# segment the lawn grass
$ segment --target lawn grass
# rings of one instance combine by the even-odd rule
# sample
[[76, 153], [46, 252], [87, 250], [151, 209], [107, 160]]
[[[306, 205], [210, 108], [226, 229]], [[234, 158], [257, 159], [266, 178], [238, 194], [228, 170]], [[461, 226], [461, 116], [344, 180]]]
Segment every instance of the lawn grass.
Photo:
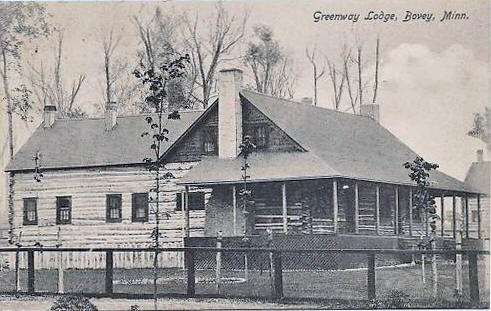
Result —
[[[283, 271], [283, 290], [286, 301], [294, 301], [299, 298], [320, 301], [352, 301], [352, 303], [365, 303], [367, 295], [367, 273], [366, 269], [318, 271]], [[196, 270], [196, 294], [200, 295], [234, 297], [252, 297], [263, 299], [270, 297], [272, 289], [269, 271], [249, 271], [247, 282], [244, 278], [244, 271], [236, 271], [226, 270], [222, 271], [222, 277], [235, 282], [224, 282], [217, 287], [214, 270]], [[424, 303], [433, 303], [430, 264], [426, 270], [426, 284], [422, 284], [421, 265], [376, 268], [376, 288], [377, 298], [383, 299], [389, 297], [393, 290], [398, 290], [406, 295], [408, 299], [416, 303], [421, 307], [425, 307]], [[129, 270], [115, 269], [114, 274], [114, 292], [132, 294], [153, 294], [153, 289], [152, 281], [153, 273], [152, 269], [133, 269]], [[65, 291], [77, 293], [104, 293], [104, 287], [105, 279], [104, 270], [66, 270], [65, 275]], [[186, 294], [186, 272], [182, 269], [174, 269], [160, 269], [158, 275], [158, 294]], [[454, 293], [455, 280], [454, 273], [454, 265], [450, 262], [438, 262], [438, 288], [442, 306], [457, 302]], [[37, 270], [35, 274], [35, 287], [37, 292], [57, 293], [57, 270]], [[13, 291], [14, 277], [13, 271], [2, 271], [0, 275], [0, 291]], [[480, 274], [480, 299], [489, 305], [489, 290], [485, 290], [484, 279], [484, 274]], [[469, 283], [466, 265], [463, 272], [464, 297], [469, 297]], [[26, 290], [27, 277], [26, 271], [21, 270], [21, 281], [22, 289]], [[479, 271], [484, 271], [481, 261]]]

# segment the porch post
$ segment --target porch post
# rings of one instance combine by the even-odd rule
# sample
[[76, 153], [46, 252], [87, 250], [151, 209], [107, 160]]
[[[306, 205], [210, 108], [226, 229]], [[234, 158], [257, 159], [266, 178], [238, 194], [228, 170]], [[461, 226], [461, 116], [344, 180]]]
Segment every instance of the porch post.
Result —
[[379, 235], [380, 233], [380, 187], [377, 183], [376, 188], [376, 227], [376, 234]]
[[186, 237], [189, 238], [190, 236], [190, 222], [189, 203], [189, 186], [185, 186], [185, 219]]
[[477, 213], [478, 229], [477, 227], [478, 235], [478, 239], [481, 239], [481, 213], [480, 198], [480, 194], [477, 194]]
[[445, 233], [444, 228], [445, 221], [444, 208], [444, 192], [442, 192], [441, 195], [440, 199], [441, 201], [441, 216], [440, 214], [441, 220], [441, 236], [443, 237]]
[[236, 186], [232, 186], [232, 190], [233, 206], [233, 232], [234, 236], [237, 236], [237, 209], [236, 190]]
[[465, 209], [465, 224], [466, 238], [469, 239], [469, 210], [468, 197], [467, 192], [464, 197]]
[[412, 236], [413, 216], [413, 211], [412, 204], [413, 206], [412, 197], [412, 189], [413, 188], [409, 187], [409, 198], [408, 202], [409, 206], [409, 235]]
[[452, 230], [453, 238], [456, 239], [456, 230], [457, 232], [456, 225], [456, 198], [455, 193], [453, 193], [452, 198]]
[[186, 216], [185, 199], [185, 192], [182, 192], [181, 190], [181, 210], [183, 222], [182, 225], [182, 234], [183, 238], [186, 237]]
[[399, 235], [399, 189], [397, 185], [395, 188], [395, 221], [394, 225], [395, 235]]
[[283, 226], [283, 232], [286, 234], [288, 231], [288, 221], [287, 208], [286, 189], [286, 183], [283, 183], [281, 187], [282, 189], [282, 208]]
[[337, 185], [337, 181], [335, 180], [332, 181], [333, 191], [332, 197], [333, 201], [333, 217], [334, 233], [338, 233], [338, 202]]
[[355, 193], [355, 216], [354, 214], [355, 220], [355, 233], [358, 234], [359, 232], [359, 193], [358, 182], [355, 181], [354, 191]]

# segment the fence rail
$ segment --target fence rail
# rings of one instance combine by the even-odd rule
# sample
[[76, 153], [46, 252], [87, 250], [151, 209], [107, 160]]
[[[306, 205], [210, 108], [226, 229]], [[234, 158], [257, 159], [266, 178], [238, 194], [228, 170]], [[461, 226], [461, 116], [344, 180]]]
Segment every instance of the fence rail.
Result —
[[[41, 293], [36, 288], [36, 271], [41, 274], [42, 270], [36, 267], [36, 255], [43, 252], [54, 252], [60, 254], [64, 254], [76, 252], [87, 253], [101, 253], [104, 265], [100, 274], [94, 272], [98, 279], [103, 281], [104, 286], [102, 290], [93, 292], [82, 292], [88, 296], [105, 296], [110, 297], [131, 296], [131, 290], [126, 294], [114, 291], [115, 280], [115, 272], [120, 278], [130, 271], [116, 269], [114, 260], [118, 253], [129, 253], [140, 254], [149, 253], [153, 256], [168, 253], [177, 253], [184, 256], [184, 266], [171, 271], [174, 277], [162, 277], [161, 282], [167, 282], [169, 287], [177, 288], [176, 292], [159, 293], [159, 296], [168, 296], [172, 294], [188, 297], [200, 296], [196, 293], [197, 288], [206, 288], [208, 279], [213, 279], [216, 292], [208, 295], [223, 297], [223, 290], [237, 291], [232, 287], [221, 283], [226, 279], [231, 282], [237, 280], [237, 269], [244, 273], [241, 278], [247, 281], [251, 277], [247, 274], [253, 274], [265, 283], [265, 288], [270, 288], [269, 297], [275, 299], [283, 299], [285, 287], [284, 283], [285, 273], [295, 269], [295, 263], [291, 258], [296, 257], [308, 257], [314, 255], [319, 256], [331, 254], [354, 254], [365, 258], [366, 279], [365, 298], [371, 300], [377, 298], [376, 266], [377, 260], [386, 255], [397, 255], [409, 258], [422, 258], [421, 264], [424, 270], [425, 261], [424, 256], [431, 257], [438, 255], [453, 258], [464, 257], [468, 263], [469, 300], [477, 304], [480, 300], [478, 264], [478, 256], [489, 255], [489, 251], [470, 249], [457, 250], [453, 249], [413, 250], [389, 249], [289, 249], [267, 248], [245, 248], [198, 247], [144, 248], [131, 247], [125, 248], [92, 248], [70, 247], [66, 248], [46, 247], [19, 247], [17, 248], [0, 248], [0, 254], [16, 254], [9, 258], [15, 258], [15, 288], [9, 291], [0, 288], [2, 293], [23, 293], [34, 295]], [[21, 254], [26, 254], [27, 290], [21, 290], [19, 283], [20, 278], [19, 259]], [[62, 263], [58, 268], [58, 292], [64, 293], [63, 286], [64, 280], [63, 273], [64, 269]], [[0, 283], [10, 282], [6, 279], [8, 274], [3, 275], [0, 271]], [[141, 297], [149, 296], [149, 294], [132, 294]], [[228, 274], [221, 274], [225, 266]], [[263, 268], [270, 273], [263, 275]], [[212, 269], [216, 274], [206, 272]], [[11, 271], [14, 265], [10, 262]], [[298, 276], [303, 275], [300, 271]], [[236, 263], [235, 267], [230, 265]]]

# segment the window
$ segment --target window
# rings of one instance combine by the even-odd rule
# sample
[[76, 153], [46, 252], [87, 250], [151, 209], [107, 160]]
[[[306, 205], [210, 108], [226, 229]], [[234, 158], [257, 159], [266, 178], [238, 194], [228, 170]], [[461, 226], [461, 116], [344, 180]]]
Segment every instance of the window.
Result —
[[122, 216], [121, 214], [122, 196], [121, 194], [110, 194], [106, 196], [106, 222], [121, 222]]
[[217, 128], [213, 127], [207, 127], [209, 128], [205, 128], [203, 133], [202, 150], [204, 154], [214, 154], [216, 153], [217, 143]]
[[268, 136], [267, 129], [266, 125], [260, 125], [254, 128], [254, 141], [257, 148], [264, 148], [267, 146], [268, 140]]
[[23, 201], [23, 224], [26, 225], [37, 225], [38, 222], [37, 217], [37, 198], [24, 198]]
[[57, 215], [56, 224], [70, 224], [71, 222], [72, 215], [71, 214], [71, 196], [63, 196], [61, 197], [57, 197]]
[[[204, 192], [189, 192], [188, 197], [189, 195], [189, 204], [188, 206], [189, 210], [204, 210], [205, 208]], [[184, 194], [184, 199], [185, 197], [184, 193], [177, 193], [176, 196], [176, 210], [181, 210], [182, 208], [182, 197]]]
[[132, 194], [132, 221], [135, 222], [144, 222], [148, 221], [148, 193], [134, 193], [136, 194]]

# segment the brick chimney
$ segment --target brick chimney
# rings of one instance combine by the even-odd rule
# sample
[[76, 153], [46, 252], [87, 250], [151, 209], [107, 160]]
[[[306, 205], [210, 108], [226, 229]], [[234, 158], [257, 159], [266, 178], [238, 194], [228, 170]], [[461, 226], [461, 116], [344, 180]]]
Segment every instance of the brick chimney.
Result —
[[107, 102], [105, 106], [105, 127], [106, 131], [109, 131], [113, 129], [116, 124], [117, 120], [117, 106], [115, 102]]
[[483, 161], [483, 151], [482, 149], [478, 149], [476, 153], [477, 155], [477, 161], [478, 163], [482, 163]]
[[360, 108], [360, 113], [362, 116], [366, 116], [371, 118], [377, 122], [378, 124], [379, 122], [379, 105], [377, 104], [362, 104]]
[[219, 71], [218, 84], [218, 147], [219, 145], [218, 152], [219, 158], [225, 159], [230, 158], [236, 158], [240, 151], [239, 147], [242, 141], [242, 108], [239, 93], [242, 88], [242, 80], [243, 72], [239, 69], [228, 69]]
[[52, 105], [48, 105], [44, 106], [44, 111], [43, 116], [44, 120], [43, 125], [44, 128], [51, 128], [53, 125], [56, 119], [56, 110], [57, 112], [56, 106]]

